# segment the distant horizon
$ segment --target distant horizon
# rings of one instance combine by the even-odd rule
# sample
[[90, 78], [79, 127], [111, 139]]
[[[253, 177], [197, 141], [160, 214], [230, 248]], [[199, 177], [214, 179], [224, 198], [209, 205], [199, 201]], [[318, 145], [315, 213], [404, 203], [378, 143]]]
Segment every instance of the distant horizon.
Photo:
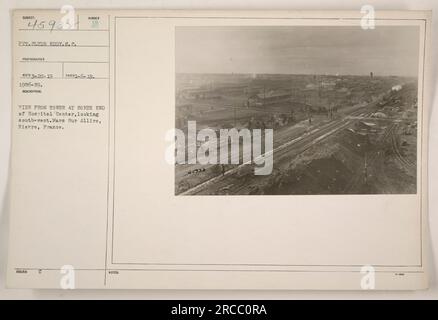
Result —
[[[370, 74], [327, 74], [305, 73], [248, 73], [244, 73], [226, 72], [228, 73], [222, 72], [175, 72], [175, 74], [186, 74], [209, 75], [248, 75], [246, 76], [255, 75], [292, 75], [301, 76], [299, 75], [308, 76], [331, 76], [335, 77], [346, 76], [365, 76], [370, 77]], [[382, 75], [373, 73], [373, 78], [384, 77], [394, 77], [409, 78], [413, 78], [417, 79], [419, 75], [398, 75], [394, 74]]]

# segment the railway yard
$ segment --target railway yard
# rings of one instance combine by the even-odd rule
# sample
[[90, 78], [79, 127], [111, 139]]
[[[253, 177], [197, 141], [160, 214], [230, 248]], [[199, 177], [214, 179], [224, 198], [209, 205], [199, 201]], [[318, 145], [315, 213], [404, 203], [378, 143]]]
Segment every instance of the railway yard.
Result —
[[176, 75], [176, 127], [186, 131], [187, 121], [196, 121], [198, 129], [209, 128], [217, 131], [224, 128], [249, 129], [257, 128], [261, 129], [270, 128], [274, 129], [273, 154], [273, 172], [268, 175], [254, 176], [254, 164], [175, 164], [175, 195], [294, 195], [317, 194], [403, 194], [416, 193], [417, 177], [417, 84], [414, 78], [363, 76], [314, 75], [181, 74]]

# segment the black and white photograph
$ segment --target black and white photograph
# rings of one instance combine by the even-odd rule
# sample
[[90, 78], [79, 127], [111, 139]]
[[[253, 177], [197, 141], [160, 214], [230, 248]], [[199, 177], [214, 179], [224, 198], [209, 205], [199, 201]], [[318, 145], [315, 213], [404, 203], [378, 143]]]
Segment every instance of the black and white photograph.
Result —
[[78, 0], [68, 4], [49, 0], [46, 8], [14, 0], [0, 6], [5, 26], [0, 32], [7, 41], [2, 49], [4, 72], [0, 73], [3, 120], [0, 184], [1, 201], [0, 226], [0, 299], [168, 299], [175, 302], [153, 305], [167, 318], [206, 318], [235, 315], [281, 317], [285, 313], [261, 300], [342, 299], [437, 299], [438, 232], [434, 220], [437, 143], [436, 82], [437, 37], [433, 37], [438, 26], [431, 16], [438, 8], [431, 0], [407, 4], [397, 0], [334, 1], [326, 6], [315, 0], [276, 2], [240, 4], [226, 0], [142, 4], [137, 0], [128, 5], [119, 0], [97, 6]]
[[[188, 138], [178, 145], [183, 146], [182, 161], [175, 164], [175, 195], [309, 195], [332, 194], [417, 194], [417, 177], [418, 85], [420, 38], [419, 26], [377, 26], [373, 29], [364, 29], [359, 26], [183, 26], [175, 28], [175, 126]], [[254, 154], [256, 141], [261, 141], [261, 154], [272, 158], [270, 170], [265, 174], [256, 175], [254, 169], [260, 166]], [[206, 129], [217, 136], [217, 140], [228, 143], [225, 147], [202, 137], [190, 139], [190, 126], [197, 133]], [[211, 157], [207, 163], [194, 159], [201, 151]], [[265, 149], [268, 129], [272, 134], [272, 150]], [[230, 154], [234, 147], [239, 156], [232, 161]], [[253, 139], [257, 131], [261, 140]], [[204, 146], [209, 142], [208, 151]]]

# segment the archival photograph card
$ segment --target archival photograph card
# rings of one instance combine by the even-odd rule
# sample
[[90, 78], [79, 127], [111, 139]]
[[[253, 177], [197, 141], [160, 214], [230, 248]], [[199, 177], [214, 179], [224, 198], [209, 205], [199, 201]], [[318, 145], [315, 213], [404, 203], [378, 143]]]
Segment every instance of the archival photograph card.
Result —
[[413, 11], [181, 11], [121, 10], [81, 10], [71, 7], [60, 10], [13, 10], [12, 145], [10, 187], [10, 238], [7, 283], [12, 288], [188, 289], [345, 290], [411, 290], [428, 288], [427, 179], [428, 115], [430, 99], [429, 50], [431, 12]]

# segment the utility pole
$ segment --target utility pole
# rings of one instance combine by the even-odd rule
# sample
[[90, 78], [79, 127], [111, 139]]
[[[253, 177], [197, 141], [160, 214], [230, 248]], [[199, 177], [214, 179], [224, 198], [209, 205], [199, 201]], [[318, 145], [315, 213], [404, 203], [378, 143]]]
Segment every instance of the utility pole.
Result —
[[312, 116], [311, 111], [311, 107], [310, 105], [306, 108], [308, 108], [308, 118], [309, 126], [312, 122]]
[[293, 106], [294, 90], [293, 85], [291, 85], [291, 96], [290, 100], [291, 106], [291, 112], [293, 112]]
[[[322, 83], [321, 76], [319, 76], [318, 79], [318, 95], [319, 101], [321, 98], [321, 93]], [[320, 103], [320, 101], [318, 102]]]
[[367, 154], [365, 151], [364, 166], [364, 182], [366, 186], [367, 184], [367, 178], [368, 174], [367, 172], [368, 168], [367, 159]]
[[234, 128], [237, 128], [237, 108], [235, 104], [234, 109]]

